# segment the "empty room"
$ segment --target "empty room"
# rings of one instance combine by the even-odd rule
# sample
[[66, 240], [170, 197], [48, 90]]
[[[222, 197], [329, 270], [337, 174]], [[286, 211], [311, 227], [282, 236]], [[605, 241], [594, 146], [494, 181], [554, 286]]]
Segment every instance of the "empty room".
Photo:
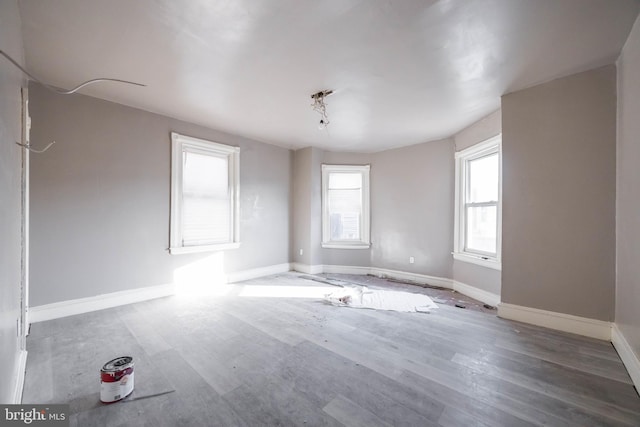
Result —
[[0, 0], [0, 367], [0, 425], [119, 426], [640, 426], [640, 0], [133, 0]]

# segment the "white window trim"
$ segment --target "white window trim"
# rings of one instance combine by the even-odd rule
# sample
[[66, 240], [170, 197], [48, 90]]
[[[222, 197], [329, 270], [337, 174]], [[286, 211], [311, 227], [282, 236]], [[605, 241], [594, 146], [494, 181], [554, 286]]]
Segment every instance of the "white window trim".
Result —
[[[322, 247], [333, 249], [370, 249], [370, 238], [370, 165], [332, 165], [322, 164]], [[349, 172], [353, 173], [357, 172], [362, 174], [362, 184], [363, 188], [362, 195], [362, 239], [350, 241], [344, 240], [330, 240], [329, 211], [326, 201], [328, 196], [328, 177], [331, 172]]]
[[[171, 206], [170, 229], [170, 245], [169, 250], [171, 254], [180, 254], [234, 249], [240, 247], [239, 232], [239, 188], [240, 184], [239, 173], [239, 158], [240, 148], [187, 136], [172, 132], [171, 135], [172, 145], [171, 168]], [[232, 205], [231, 225], [232, 231], [232, 238], [230, 242], [210, 245], [184, 246], [182, 242], [181, 212], [182, 206], [180, 202], [182, 198], [182, 153], [185, 148], [206, 154], [228, 156], [229, 177]]]
[[[473, 146], [455, 153], [455, 190], [454, 247], [453, 258], [457, 260], [474, 264], [501, 271], [502, 215], [502, 136], [500, 134]], [[485, 256], [475, 253], [464, 251], [465, 219], [464, 201], [465, 195], [466, 171], [465, 162], [477, 158], [490, 154], [495, 152], [498, 152], [500, 158], [499, 167], [499, 190], [498, 199], [496, 256]]]

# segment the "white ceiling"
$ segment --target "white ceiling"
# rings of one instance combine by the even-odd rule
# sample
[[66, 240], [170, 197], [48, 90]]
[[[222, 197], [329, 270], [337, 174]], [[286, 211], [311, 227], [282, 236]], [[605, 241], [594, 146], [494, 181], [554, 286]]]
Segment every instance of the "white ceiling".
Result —
[[[638, 0], [297, 0], [20, 0], [27, 69], [49, 84], [69, 88], [91, 78], [108, 77], [131, 80], [147, 84], [144, 88], [104, 82], [81, 90], [85, 94], [148, 110], [257, 140], [294, 148], [312, 146], [341, 151], [371, 152], [448, 137], [499, 107], [501, 94], [615, 61], [639, 10]], [[310, 95], [325, 88], [336, 91], [327, 100], [330, 125], [326, 131], [317, 130], [318, 115], [312, 111]]]

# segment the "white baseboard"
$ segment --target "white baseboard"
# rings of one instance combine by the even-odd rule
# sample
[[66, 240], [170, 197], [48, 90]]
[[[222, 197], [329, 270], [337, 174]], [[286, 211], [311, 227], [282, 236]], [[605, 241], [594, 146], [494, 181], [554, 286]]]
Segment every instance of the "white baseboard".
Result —
[[412, 281], [423, 284], [428, 284], [433, 286], [437, 286], [449, 289], [453, 289], [453, 282], [450, 278], [445, 278], [416, 273], [406, 272], [374, 267], [370, 267], [370, 273], [379, 277], [391, 278], [395, 279]]
[[618, 327], [614, 322], [611, 329], [611, 341], [619, 355], [629, 374], [636, 389], [636, 391], [640, 396], [640, 358], [634, 351]]
[[350, 274], [365, 275], [369, 274], [384, 278], [391, 278], [442, 287], [448, 289], [452, 289], [462, 294], [496, 307], [500, 302], [500, 295], [495, 294], [451, 279], [417, 273], [405, 272], [374, 267], [349, 266], [337, 265], [325, 265], [311, 266], [294, 262], [292, 265], [293, 270], [309, 274], [331, 273], [338, 274]]
[[461, 282], [453, 280], [453, 289], [458, 292], [462, 294], [470, 297], [495, 307], [499, 304], [501, 300], [501, 296]]
[[545, 327], [566, 332], [577, 334], [607, 341], [611, 341], [611, 323], [595, 319], [580, 317], [562, 313], [554, 312], [528, 307], [504, 303], [498, 304], [498, 316], [504, 318]]
[[295, 271], [307, 274], [319, 274], [323, 273], [323, 265], [311, 265], [299, 263], [292, 263], [292, 269]]
[[175, 294], [174, 287], [172, 284], [149, 287], [140, 288], [83, 298], [58, 302], [34, 307], [30, 307], [30, 322], [34, 323], [80, 314], [114, 307], [157, 298]]
[[346, 274], [361, 275], [365, 275], [370, 274], [370, 267], [353, 266], [331, 265], [323, 265], [322, 268], [324, 273], [337, 274]]
[[27, 358], [27, 350], [21, 350], [19, 354], [17, 369], [18, 369], [14, 376], [16, 379], [14, 390], [13, 400], [10, 404], [21, 404], [24, 386]]
[[271, 275], [283, 273], [287, 272], [291, 270], [291, 263], [284, 263], [275, 265], [264, 267], [246, 270], [227, 274], [227, 283], [234, 283], [253, 279]]
[[[140, 288], [83, 298], [42, 305], [29, 308], [29, 319], [31, 323], [35, 323], [65, 317], [134, 303], [167, 296], [175, 295], [175, 286], [171, 284]], [[284, 263], [275, 265], [247, 270], [237, 272], [226, 275], [226, 280], [230, 283], [291, 271], [291, 264]]]
[[316, 274], [327, 273], [340, 274], [373, 275], [384, 278], [392, 278], [402, 280], [408, 280], [423, 284], [428, 284], [443, 287], [449, 289], [453, 289], [453, 285], [451, 279], [415, 273], [405, 272], [374, 267], [351, 266], [335, 265], [309, 265], [298, 263], [292, 263], [292, 269], [296, 271], [308, 274]]

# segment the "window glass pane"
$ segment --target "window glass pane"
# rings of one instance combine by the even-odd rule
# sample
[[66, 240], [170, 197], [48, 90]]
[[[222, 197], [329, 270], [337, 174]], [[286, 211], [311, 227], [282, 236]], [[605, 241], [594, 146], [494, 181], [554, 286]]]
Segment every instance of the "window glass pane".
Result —
[[484, 206], [466, 207], [466, 250], [478, 251], [490, 254], [496, 254], [497, 250], [497, 206]]
[[230, 241], [230, 211], [229, 200], [198, 197], [187, 197], [185, 196], [183, 200], [183, 244], [186, 246], [226, 242]]
[[219, 157], [189, 152], [183, 152], [183, 190], [185, 193], [200, 194], [205, 194], [218, 197], [227, 197], [228, 193], [228, 159], [225, 157]]
[[228, 162], [226, 158], [189, 152], [183, 152], [183, 203], [182, 207], [183, 245], [199, 245], [226, 242], [230, 241], [231, 232], [230, 227], [231, 222], [230, 195], [228, 181]]
[[354, 190], [328, 190], [328, 204], [330, 227], [330, 240], [357, 240], [361, 239], [361, 222], [362, 200], [362, 189]]
[[333, 172], [329, 174], [329, 189], [360, 189], [362, 186], [362, 173], [341, 173]]
[[499, 157], [498, 152], [490, 155], [476, 159], [468, 161], [469, 187], [468, 192], [468, 202], [485, 202], [498, 200], [499, 184]]

